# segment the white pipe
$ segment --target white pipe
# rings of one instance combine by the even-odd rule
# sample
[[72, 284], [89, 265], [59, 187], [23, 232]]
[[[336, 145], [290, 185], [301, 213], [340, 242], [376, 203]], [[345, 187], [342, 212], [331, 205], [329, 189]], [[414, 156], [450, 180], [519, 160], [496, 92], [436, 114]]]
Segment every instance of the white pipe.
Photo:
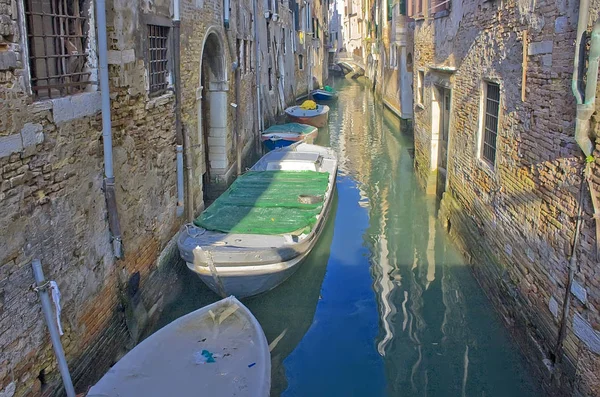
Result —
[[580, 70], [579, 63], [581, 59], [581, 44], [583, 36], [587, 29], [589, 10], [589, 0], [580, 0], [579, 5], [579, 10], [575, 51], [574, 68], [572, 80], [572, 90], [578, 104], [583, 103], [583, 91], [580, 87], [580, 78], [579, 74]]
[[99, 73], [100, 81], [103, 133], [104, 165], [105, 175], [107, 179], [114, 179], [113, 163], [112, 140], [112, 133], [110, 101], [108, 78], [107, 45], [106, 20], [105, 0], [96, 0], [98, 39]]
[[264, 128], [263, 123], [261, 104], [262, 97], [261, 99], [260, 74], [260, 52], [259, 45], [258, 22], [258, 11], [257, 0], [253, 0], [253, 7], [254, 29], [255, 53], [255, 67], [256, 81], [257, 103], [258, 133], [259, 137]]
[[42, 267], [39, 259], [34, 259], [32, 262], [32, 266], [36, 285], [35, 289], [39, 294], [42, 306], [42, 310], [48, 327], [52, 344], [57, 360], [59, 370], [62, 378], [66, 393], [68, 397], [74, 397], [76, 396], [69, 371], [56, 322], [51, 305], [47, 289], [49, 284], [45, 281]]
[[115, 184], [115, 180], [113, 166], [113, 157], [112, 136], [111, 113], [110, 95], [108, 77], [106, 15], [105, 0], [96, 0], [96, 13], [98, 41], [99, 76], [100, 82], [103, 137], [104, 167], [105, 174], [104, 187], [106, 199], [109, 227], [112, 237], [113, 251], [115, 258], [121, 258], [123, 255], [123, 251], [118, 213], [116, 201]]
[[226, 29], [229, 29], [230, 17], [230, 0], [224, 0], [224, 6], [223, 4], [224, 10], [224, 25]]

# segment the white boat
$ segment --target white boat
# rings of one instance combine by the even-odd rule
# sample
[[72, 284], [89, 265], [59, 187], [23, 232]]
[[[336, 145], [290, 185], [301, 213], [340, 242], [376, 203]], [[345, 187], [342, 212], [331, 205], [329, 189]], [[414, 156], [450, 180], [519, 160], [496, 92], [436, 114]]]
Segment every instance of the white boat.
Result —
[[315, 109], [305, 109], [300, 106], [292, 106], [285, 109], [285, 112], [290, 120], [294, 122], [311, 125], [316, 127], [321, 128], [326, 126], [328, 121], [328, 115], [330, 108], [326, 105], [317, 104]]
[[335, 187], [338, 161], [332, 149], [304, 143], [300, 143], [271, 151], [262, 158], [244, 175], [238, 178], [229, 189], [198, 217], [193, 223], [183, 226], [178, 241], [180, 255], [186, 261], [188, 268], [196, 273], [210, 288], [221, 296], [234, 295], [240, 298], [256, 295], [274, 288], [294, 273], [316, 243], [327, 220]]
[[250, 311], [234, 297], [229, 297], [188, 314], [174, 321], [144, 340], [114, 365], [88, 393], [86, 397], [103, 397], [132, 396], [156, 397], [175, 396], [180, 397], [204, 395], [218, 397], [240, 396], [255, 397], [269, 396], [270, 390], [271, 364], [268, 343], [261, 327]]

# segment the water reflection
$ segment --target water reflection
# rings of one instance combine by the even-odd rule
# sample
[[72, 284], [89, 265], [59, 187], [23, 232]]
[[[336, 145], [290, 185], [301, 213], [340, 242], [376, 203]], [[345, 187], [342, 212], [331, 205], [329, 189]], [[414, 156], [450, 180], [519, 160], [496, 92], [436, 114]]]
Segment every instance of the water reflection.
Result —
[[[379, 332], [374, 342], [385, 368], [386, 394], [393, 396], [531, 396], [539, 394], [536, 383], [530, 378], [522, 360], [467, 267], [441, 231], [436, 220], [436, 203], [426, 198], [416, 184], [413, 171], [412, 144], [410, 137], [403, 133], [396, 118], [374, 102], [372, 97], [358, 85], [343, 88], [339, 106], [342, 117], [339, 126], [330, 124], [332, 146], [336, 147], [340, 155], [343, 170], [358, 182], [357, 186], [362, 202], [368, 202], [368, 226], [364, 235], [364, 244], [368, 248], [375, 295], [379, 316]], [[328, 288], [327, 277], [322, 289]]]

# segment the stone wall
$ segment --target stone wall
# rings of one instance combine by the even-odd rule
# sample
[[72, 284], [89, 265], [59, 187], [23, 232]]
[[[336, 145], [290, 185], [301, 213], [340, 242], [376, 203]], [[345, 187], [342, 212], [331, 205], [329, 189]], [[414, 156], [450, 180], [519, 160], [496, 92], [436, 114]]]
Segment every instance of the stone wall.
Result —
[[[578, 260], [571, 295], [570, 314], [566, 320], [567, 331], [563, 350], [557, 354], [555, 348], [561, 323], [572, 241], [574, 236], [578, 197], [584, 160], [574, 139], [575, 101], [570, 90], [578, 9], [577, 2], [567, 0], [559, 2], [541, 1], [532, 9], [529, 2], [518, 1], [481, 3], [475, 1], [453, 2], [449, 13], [415, 21], [415, 115], [414, 119], [415, 165], [419, 180], [431, 193], [435, 191], [439, 137], [433, 95], [438, 86], [448, 88], [452, 94], [448, 154], [448, 178], [439, 216], [469, 259], [477, 278], [515, 336], [529, 360], [545, 381], [551, 395], [600, 395], [600, 345], [600, 269], [595, 253], [597, 241], [588, 192], [584, 192], [584, 215], [581, 238], [576, 250]], [[480, 156], [480, 117], [483, 88], [487, 80], [500, 85], [500, 112], [495, 165], [489, 165]], [[525, 101], [521, 99], [524, 30], [528, 32]], [[420, 100], [418, 70], [424, 73], [424, 96]], [[597, 18], [600, 3], [592, 1], [590, 17]], [[593, 184], [597, 190], [597, 167], [593, 166]]]
[[[19, 0], [0, 0], [0, 230], [0, 396], [61, 395], [62, 387], [37, 294], [30, 289], [33, 279], [30, 262], [34, 257], [42, 260], [46, 278], [58, 282], [62, 295], [62, 341], [77, 392], [83, 391], [97, 380], [121, 355], [136, 344], [147, 326], [177, 292], [170, 289], [178, 254], [172, 238], [186, 219], [176, 216], [175, 96], [171, 87], [158, 97], [148, 93], [148, 24], [168, 26], [172, 33], [171, 0], [107, 1], [110, 88], [116, 196], [125, 254], [121, 261], [114, 258], [103, 189], [104, 168], [100, 92], [95, 82], [86, 87], [85, 92], [49, 100], [37, 100], [31, 95], [30, 72], [26, 57], [23, 3]], [[181, 68], [183, 129], [190, 136], [193, 207], [198, 214], [204, 206], [203, 174], [209, 166], [223, 171], [216, 182], [226, 186], [236, 175], [238, 158], [244, 167], [252, 165], [258, 141], [254, 23], [259, 27], [263, 116], [273, 118], [296, 98], [296, 56], [290, 39], [297, 36], [287, 3], [280, 5], [280, 18], [272, 23], [272, 50], [267, 51], [265, 4], [260, 0], [258, 16], [252, 16], [252, 0], [232, 1], [229, 28], [224, 27], [222, 0], [181, 0]], [[91, 1], [88, 6], [90, 32], [88, 66], [92, 81], [97, 81], [95, 13]], [[272, 92], [265, 92], [269, 56], [274, 67]], [[201, 73], [213, 74], [202, 91]], [[210, 128], [206, 148], [202, 123]], [[220, 96], [218, 110], [213, 95], [216, 86]], [[282, 82], [283, 102], [279, 100], [279, 78]], [[239, 78], [236, 82], [234, 62], [239, 66]], [[207, 105], [208, 117], [199, 110]]]

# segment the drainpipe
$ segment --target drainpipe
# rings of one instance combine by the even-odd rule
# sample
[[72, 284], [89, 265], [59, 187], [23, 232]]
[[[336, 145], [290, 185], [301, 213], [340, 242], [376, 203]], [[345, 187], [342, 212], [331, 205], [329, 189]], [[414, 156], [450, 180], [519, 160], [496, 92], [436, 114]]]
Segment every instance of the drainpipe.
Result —
[[224, 6], [223, 4], [224, 12], [223, 17], [224, 21], [224, 25], [225, 29], [229, 29], [230, 23], [230, 0], [224, 0]]
[[255, 64], [256, 84], [257, 106], [258, 128], [258, 135], [259, 137], [264, 128], [263, 123], [261, 104], [261, 100], [260, 75], [260, 51], [259, 47], [258, 18], [258, 11], [257, 0], [253, 0], [253, 7], [254, 29], [255, 53]]
[[[575, 48], [574, 70], [572, 80], [572, 90], [577, 102], [577, 109], [575, 133], [575, 139], [587, 158], [592, 155], [594, 146], [589, 136], [589, 127], [591, 115], [593, 114], [595, 105], [595, 90], [597, 79], [597, 74], [592, 78], [592, 81], [588, 80], [589, 86], [583, 89], [580, 73], [583, 66], [582, 55], [583, 38], [586, 32], [589, 12], [589, 0], [580, 0], [579, 16], [578, 21], [577, 36]], [[597, 73], [598, 57], [598, 48], [591, 47], [589, 56], [590, 66], [588, 69], [588, 77], [593, 68]], [[592, 40], [594, 40], [594, 35], [598, 35], [597, 22], [592, 33]], [[593, 85], [594, 92], [590, 91]], [[596, 65], [594, 69], [592, 63]], [[594, 62], [594, 53], [596, 53]]]
[[68, 397], [74, 397], [76, 396], [69, 371], [64, 352], [57, 327], [56, 322], [48, 293], [49, 281], [45, 280], [41, 263], [39, 259], [35, 259], [31, 262], [36, 283], [34, 288], [39, 294], [42, 306], [42, 310], [49, 330], [51, 340], [65, 389], [65, 391]]
[[112, 237], [113, 251], [115, 258], [122, 258], [123, 254], [120, 226], [117, 208], [115, 188], [115, 180], [113, 168], [112, 135], [110, 97], [108, 77], [107, 44], [105, 0], [96, 0], [96, 12], [98, 35], [99, 72], [102, 108], [103, 142], [105, 179], [104, 180], [104, 190], [106, 199], [108, 216], [109, 228]]
[[[228, 44], [229, 51], [233, 59], [233, 54], [235, 54], [236, 61], [232, 62], [232, 69], [234, 73], [235, 87], [235, 103], [230, 104], [235, 110], [234, 136], [236, 149], [237, 176], [241, 175], [242, 172], [241, 155], [242, 150], [241, 145], [241, 138], [239, 122], [240, 86], [241, 70], [240, 71], [241, 60], [235, 46], [231, 41], [231, 38], [229, 33], [230, 23], [230, 0], [224, 0], [224, 25], [226, 32], [225, 36]], [[239, 14], [239, 3], [238, 5], [238, 16]]]
[[181, 117], [181, 90], [180, 67], [180, 4], [179, 0], [174, 0], [173, 29], [173, 54], [174, 68], [173, 68], [175, 91], [175, 115], [176, 137], [176, 161], [177, 183], [177, 217], [183, 216], [184, 210], [184, 142]]

